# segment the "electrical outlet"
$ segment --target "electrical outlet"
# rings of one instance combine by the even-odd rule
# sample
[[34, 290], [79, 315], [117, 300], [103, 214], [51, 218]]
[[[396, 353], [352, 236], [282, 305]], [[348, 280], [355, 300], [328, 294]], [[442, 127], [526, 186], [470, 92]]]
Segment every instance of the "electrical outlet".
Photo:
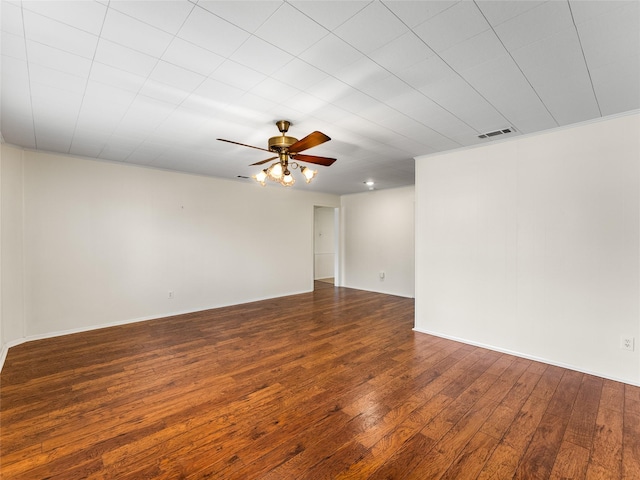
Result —
[[620, 341], [620, 348], [624, 350], [634, 351], [634, 346], [635, 341], [634, 337], [626, 336], [621, 336]]
[[168, 293], [168, 297], [169, 299], [173, 299], [174, 297], [174, 293], [173, 291], [169, 291]]

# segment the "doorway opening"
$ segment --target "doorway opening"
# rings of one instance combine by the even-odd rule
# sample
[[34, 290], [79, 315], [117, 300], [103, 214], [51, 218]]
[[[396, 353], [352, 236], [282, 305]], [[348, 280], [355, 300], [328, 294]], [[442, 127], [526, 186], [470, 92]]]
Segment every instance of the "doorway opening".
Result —
[[314, 282], [319, 282], [322, 284], [339, 285], [338, 252], [338, 226], [339, 212], [338, 208], [315, 206], [314, 209]]

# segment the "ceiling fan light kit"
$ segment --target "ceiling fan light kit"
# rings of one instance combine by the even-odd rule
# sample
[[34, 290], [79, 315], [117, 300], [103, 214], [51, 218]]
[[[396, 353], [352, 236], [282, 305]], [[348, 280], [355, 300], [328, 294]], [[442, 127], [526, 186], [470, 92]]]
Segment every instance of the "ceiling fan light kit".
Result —
[[282, 135], [273, 137], [268, 140], [268, 149], [257, 147], [219, 138], [217, 140], [278, 154], [276, 156], [257, 162], [251, 165], [261, 165], [278, 158], [272, 165], [252, 176], [261, 186], [266, 186], [266, 179], [279, 183], [284, 186], [291, 186], [296, 182], [290, 171], [299, 168], [306, 183], [311, 183], [317, 174], [317, 170], [313, 170], [298, 163], [303, 162], [329, 166], [337, 160], [333, 158], [299, 154], [303, 151], [331, 140], [328, 136], [319, 131], [315, 131], [300, 140], [286, 135], [291, 124], [288, 120], [280, 120], [275, 123]]

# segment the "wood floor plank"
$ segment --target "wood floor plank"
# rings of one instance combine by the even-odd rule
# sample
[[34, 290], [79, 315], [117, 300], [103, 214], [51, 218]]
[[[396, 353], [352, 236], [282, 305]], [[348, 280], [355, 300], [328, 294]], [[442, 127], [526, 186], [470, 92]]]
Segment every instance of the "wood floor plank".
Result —
[[314, 292], [97, 330], [26, 343], [10, 349], [0, 376], [0, 478], [13, 479], [244, 479], [386, 479], [467, 478], [490, 479], [537, 478], [640, 479], [640, 388], [412, 331], [415, 303], [410, 299], [318, 283]]
[[625, 400], [625, 408], [623, 424], [623, 441], [622, 474], [622, 478], [640, 478], [640, 411], [639, 413], [634, 404], [633, 408], [627, 408], [627, 403]]
[[612, 478], [620, 478], [621, 474], [622, 462], [623, 432], [623, 417], [616, 407], [611, 408], [612, 404], [605, 401], [604, 393], [599, 406], [591, 449], [590, 463], [588, 466], [586, 478], [592, 480], [603, 478], [605, 473], [612, 476]]
[[589, 460], [589, 450], [583, 447], [574, 444], [568, 441], [564, 441], [559, 450], [550, 475], [550, 480], [577, 479], [581, 479], [585, 478]]
[[574, 403], [565, 435], [565, 441], [584, 448], [589, 451], [593, 442], [593, 436], [595, 429], [598, 410], [600, 403], [602, 388], [602, 379], [585, 374]]

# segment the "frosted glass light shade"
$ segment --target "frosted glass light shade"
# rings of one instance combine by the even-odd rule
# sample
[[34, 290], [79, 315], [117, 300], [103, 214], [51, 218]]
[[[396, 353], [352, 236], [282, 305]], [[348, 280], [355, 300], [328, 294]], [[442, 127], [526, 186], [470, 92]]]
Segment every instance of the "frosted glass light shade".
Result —
[[302, 166], [304, 167], [301, 168], [301, 172], [305, 179], [306, 183], [310, 183], [317, 173], [317, 170], [311, 170], [310, 168]]
[[278, 181], [282, 179], [283, 175], [283, 169], [281, 164], [279, 163], [274, 163], [267, 171], [267, 172], [270, 178], [276, 181]]

